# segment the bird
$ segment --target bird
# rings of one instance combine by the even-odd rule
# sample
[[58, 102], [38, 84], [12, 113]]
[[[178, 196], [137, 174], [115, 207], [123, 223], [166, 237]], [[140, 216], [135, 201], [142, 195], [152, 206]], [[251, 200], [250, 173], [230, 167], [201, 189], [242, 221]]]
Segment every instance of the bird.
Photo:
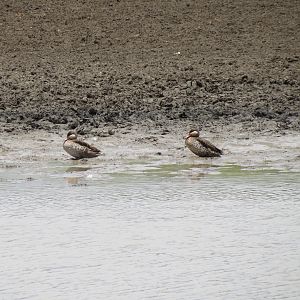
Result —
[[188, 134], [185, 138], [185, 144], [188, 148], [189, 150], [195, 154], [200, 157], [220, 157], [223, 153], [224, 152], [215, 146], [210, 142], [204, 139], [199, 137], [199, 130], [195, 129], [191, 129]]
[[64, 142], [63, 145], [63, 149], [70, 155], [75, 159], [89, 158], [93, 158], [99, 156], [102, 152], [94, 146], [91, 145], [83, 141], [77, 139], [78, 137], [76, 131], [72, 130], [67, 133], [67, 138]]

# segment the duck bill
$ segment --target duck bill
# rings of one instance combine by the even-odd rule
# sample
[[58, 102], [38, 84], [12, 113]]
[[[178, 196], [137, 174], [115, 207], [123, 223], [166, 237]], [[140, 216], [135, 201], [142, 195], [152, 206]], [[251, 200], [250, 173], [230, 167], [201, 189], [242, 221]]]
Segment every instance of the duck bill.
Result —
[[187, 139], [191, 136], [189, 134], [185, 136], [185, 139]]

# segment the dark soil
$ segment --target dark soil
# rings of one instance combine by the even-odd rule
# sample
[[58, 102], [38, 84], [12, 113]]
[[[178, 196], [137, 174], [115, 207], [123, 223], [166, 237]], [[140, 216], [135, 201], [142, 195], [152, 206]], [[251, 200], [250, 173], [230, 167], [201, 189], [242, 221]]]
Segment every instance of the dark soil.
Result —
[[1, 0], [0, 5], [0, 64], [0, 119], [2, 131], [26, 130], [34, 128], [50, 130], [54, 128], [97, 127], [103, 124], [126, 125], [149, 122], [152, 126], [163, 126], [167, 123], [185, 121], [201, 125], [237, 123], [241, 122], [249, 124], [253, 122], [271, 120], [278, 128], [300, 130], [300, 21], [300, 0], [277, 1], [273, 0], [206, 1], [192, 0], [147, 1], [135, 0], [67, 0]]

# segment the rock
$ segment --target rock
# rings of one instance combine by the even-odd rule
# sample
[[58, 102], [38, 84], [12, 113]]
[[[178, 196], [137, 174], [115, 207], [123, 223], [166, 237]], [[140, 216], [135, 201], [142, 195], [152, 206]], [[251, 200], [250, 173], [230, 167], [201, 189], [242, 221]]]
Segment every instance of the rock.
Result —
[[109, 135], [114, 135], [115, 133], [115, 131], [111, 129], [109, 129], [108, 132]]
[[92, 106], [89, 110], [89, 114], [93, 116], [97, 114], [97, 109], [96, 109], [93, 107]]
[[77, 121], [71, 121], [73, 122], [69, 122], [68, 125], [68, 129], [72, 129], [70, 130], [75, 129], [79, 126], [79, 122]]

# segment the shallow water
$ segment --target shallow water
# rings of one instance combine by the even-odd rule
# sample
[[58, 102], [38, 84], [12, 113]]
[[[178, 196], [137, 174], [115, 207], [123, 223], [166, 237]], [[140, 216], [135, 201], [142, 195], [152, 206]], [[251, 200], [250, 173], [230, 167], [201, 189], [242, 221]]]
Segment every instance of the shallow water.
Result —
[[115, 170], [98, 163], [80, 161], [58, 160], [39, 162], [28, 162], [16, 165], [11, 162], [0, 169], [0, 223], [1, 227], [0, 240], [1, 257], [0, 282], [0, 299], [87, 299], [300, 299], [300, 173], [288, 169], [242, 167], [238, 165], [193, 161], [170, 162], [162, 160], [132, 159], [120, 165], [114, 165]]

